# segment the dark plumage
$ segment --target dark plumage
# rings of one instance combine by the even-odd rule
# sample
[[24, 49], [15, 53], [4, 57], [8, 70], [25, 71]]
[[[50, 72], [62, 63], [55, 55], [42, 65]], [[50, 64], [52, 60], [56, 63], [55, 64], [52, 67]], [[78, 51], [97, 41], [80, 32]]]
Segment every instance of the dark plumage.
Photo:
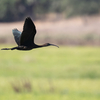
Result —
[[15, 50], [13, 49], [22, 50], [30, 50], [36, 48], [44, 47], [49, 46], [54, 46], [58, 47], [58, 46], [53, 44], [47, 43], [46, 43], [42, 45], [38, 45], [34, 43], [34, 38], [36, 34], [36, 30], [35, 26], [30, 17], [27, 17], [25, 20], [25, 21], [22, 33], [16, 29], [14, 29], [12, 30], [14, 37], [15, 40], [18, 46], [17, 47], [9, 48], [4, 48], [0, 50]]

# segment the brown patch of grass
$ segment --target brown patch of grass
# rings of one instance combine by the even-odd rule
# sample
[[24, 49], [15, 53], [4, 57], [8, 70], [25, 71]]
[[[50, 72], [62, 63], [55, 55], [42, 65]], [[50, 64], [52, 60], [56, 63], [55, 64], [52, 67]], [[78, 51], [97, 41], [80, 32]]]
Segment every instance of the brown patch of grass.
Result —
[[22, 81], [17, 80], [11, 83], [12, 89], [13, 87], [14, 92], [18, 93], [23, 92], [31, 92], [32, 90], [32, 86], [30, 80], [26, 79], [24, 80], [20, 80]]
[[[39, 21], [41, 20], [34, 21], [35, 25], [36, 25], [37, 33], [35, 38], [35, 42], [39, 44], [47, 42], [55, 43], [59, 45], [100, 45], [100, 27], [99, 29], [100, 23], [100, 18], [98, 16], [95, 16], [91, 17], [80, 17], [63, 20], [52, 21], [48, 20], [50, 21], [45, 20], [47, 21]], [[22, 31], [24, 22], [17, 22], [15, 23], [0, 23], [0, 43], [15, 43], [12, 33], [12, 29], [14, 28], [18, 28], [21, 32]]]

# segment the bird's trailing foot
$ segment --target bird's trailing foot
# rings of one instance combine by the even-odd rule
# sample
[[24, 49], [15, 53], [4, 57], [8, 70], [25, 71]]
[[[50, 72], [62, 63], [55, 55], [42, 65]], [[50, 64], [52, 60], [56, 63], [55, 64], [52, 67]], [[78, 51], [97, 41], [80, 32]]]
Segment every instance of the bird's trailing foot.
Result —
[[3, 48], [0, 50], [13, 50], [18, 48], [16, 47], [12, 47], [14, 48]]
[[0, 50], [11, 50], [11, 48], [3, 48]]

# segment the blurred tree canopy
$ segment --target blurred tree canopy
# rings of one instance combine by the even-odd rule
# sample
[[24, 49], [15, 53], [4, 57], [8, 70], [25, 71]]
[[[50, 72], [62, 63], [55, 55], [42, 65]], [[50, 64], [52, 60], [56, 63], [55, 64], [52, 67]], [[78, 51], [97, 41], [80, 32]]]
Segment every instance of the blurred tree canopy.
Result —
[[62, 13], [66, 15], [67, 16], [84, 15], [88, 15], [99, 14], [100, 10], [100, 0], [0, 0], [0, 22], [4, 22], [5, 21], [7, 22], [12, 21], [16, 21], [24, 19], [26, 16], [30, 16], [35, 19], [40, 18], [46, 14], [53, 12], [54, 13], [58, 13], [62, 14]]
[[70, 6], [68, 6], [70, 10], [69, 13], [70, 16], [77, 15], [88, 15], [99, 14], [100, 10], [100, 0], [68, 0], [68, 5]]

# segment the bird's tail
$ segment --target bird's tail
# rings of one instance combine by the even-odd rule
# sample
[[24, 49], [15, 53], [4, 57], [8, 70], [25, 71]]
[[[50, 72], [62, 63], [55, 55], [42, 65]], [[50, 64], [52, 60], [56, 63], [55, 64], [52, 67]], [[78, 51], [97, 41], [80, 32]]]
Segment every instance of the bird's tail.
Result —
[[3, 48], [0, 50], [11, 50], [11, 48]]

